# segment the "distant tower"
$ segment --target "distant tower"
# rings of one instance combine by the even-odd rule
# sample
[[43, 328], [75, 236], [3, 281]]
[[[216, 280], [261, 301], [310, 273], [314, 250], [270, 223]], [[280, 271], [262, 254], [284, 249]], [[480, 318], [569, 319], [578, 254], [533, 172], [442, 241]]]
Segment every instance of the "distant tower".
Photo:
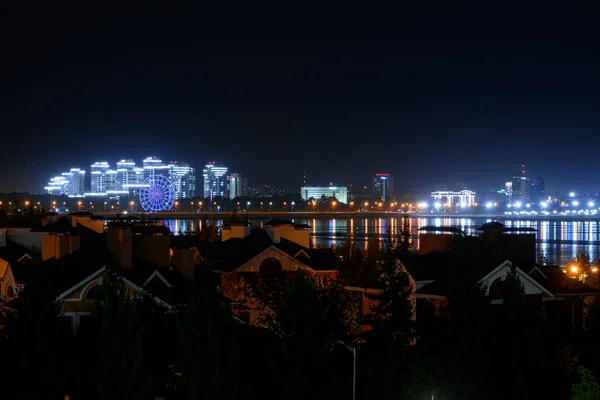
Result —
[[306, 168], [303, 172], [303, 186], [306, 186], [307, 183]]

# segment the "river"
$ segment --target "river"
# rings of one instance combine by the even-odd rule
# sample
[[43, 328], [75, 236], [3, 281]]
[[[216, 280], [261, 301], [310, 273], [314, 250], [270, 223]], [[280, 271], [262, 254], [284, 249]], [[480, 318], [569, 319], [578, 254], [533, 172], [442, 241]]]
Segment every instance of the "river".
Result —
[[[600, 256], [600, 221], [589, 220], [583, 221], [553, 219], [546, 220], [499, 220], [508, 227], [529, 227], [537, 230], [537, 253], [542, 253], [552, 261], [562, 266], [566, 265], [578, 254], [587, 253], [594, 259]], [[368, 244], [366, 239], [376, 235], [385, 236], [388, 232], [394, 235], [400, 235], [402, 227], [402, 216], [397, 217], [377, 218], [370, 217], [318, 218], [313, 219], [299, 218], [292, 219], [296, 223], [309, 224], [312, 244], [317, 247], [329, 247], [336, 244], [340, 244], [352, 234], [357, 246], [364, 248]], [[460, 228], [468, 235], [478, 235], [477, 227], [491, 220], [483, 218], [444, 218], [412, 217], [408, 218], [414, 249], [419, 247], [418, 234], [419, 228], [429, 225], [440, 226], [451, 226]], [[164, 221], [173, 233], [184, 233], [189, 230], [194, 231], [202, 227], [202, 219], [171, 219]], [[253, 227], [262, 226], [266, 219], [250, 221]], [[222, 220], [217, 220], [217, 224], [221, 224]]]

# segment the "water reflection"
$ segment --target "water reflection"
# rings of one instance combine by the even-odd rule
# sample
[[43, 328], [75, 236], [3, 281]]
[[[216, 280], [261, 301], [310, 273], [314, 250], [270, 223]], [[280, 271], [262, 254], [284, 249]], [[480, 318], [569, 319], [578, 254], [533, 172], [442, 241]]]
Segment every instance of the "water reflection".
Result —
[[[526, 220], [502, 221], [507, 227], [532, 228], [537, 229], [538, 251], [550, 259], [563, 265], [582, 252], [589, 253], [592, 258], [600, 257], [600, 224], [596, 221], [571, 221], [549, 220], [532, 221]], [[376, 235], [383, 236], [390, 234], [398, 239], [404, 227], [404, 221], [403, 217], [380, 218], [355, 218], [315, 219], [295, 219], [294, 223], [305, 223], [310, 225], [311, 243], [313, 247], [329, 247], [333, 245], [339, 245], [349, 237], [354, 239], [358, 248], [368, 248], [368, 238]], [[490, 220], [478, 218], [425, 218], [408, 218], [408, 226], [414, 248], [419, 246], [418, 235], [419, 229], [426, 225], [441, 226], [451, 226], [460, 228], [468, 235], [478, 236], [477, 227]], [[194, 232], [202, 228], [203, 221], [199, 219], [186, 219], [184, 220], [165, 220], [165, 225], [175, 234], [181, 233]], [[251, 221], [253, 227], [263, 227], [264, 220]], [[217, 226], [221, 226], [223, 221], [217, 220]]]

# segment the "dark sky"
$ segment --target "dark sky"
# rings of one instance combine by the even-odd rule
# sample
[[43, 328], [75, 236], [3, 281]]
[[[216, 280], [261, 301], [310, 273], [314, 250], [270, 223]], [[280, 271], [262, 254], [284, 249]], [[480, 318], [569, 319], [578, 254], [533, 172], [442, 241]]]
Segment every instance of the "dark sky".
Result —
[[251, 183], [270, 183], [291, 189], [300, 185], [304, 167], [312, 183], [366, 184], [376, 171], [389, 171], [396, 176], [396, 188], [448, 186], [464, 181], [474, 188], [500, 187], [521, 164], [546, 178], [550, 189], [583, 190], [600, 187], [597, 154], [600, 143], [600, 71], [599, 14], [593, 9], [467, 9], [433, 8], [428, 12], [405, 10], [402, 15], [364, 16], [222, 16], [203, 10], [120, 9], [4, 11], [2, 19], [0, 92], [1, 112], [0, 191], [27, 190], [30, 178], [36, 189], [51, 176], [76, 165], [89, 170], [89, 163], [101, 159], [113, 163], [124, 157], [140, 158], [155, 154], [165, 159], [187, 159], [199, 168], [208, 160], [220, 160], [248, 176]]

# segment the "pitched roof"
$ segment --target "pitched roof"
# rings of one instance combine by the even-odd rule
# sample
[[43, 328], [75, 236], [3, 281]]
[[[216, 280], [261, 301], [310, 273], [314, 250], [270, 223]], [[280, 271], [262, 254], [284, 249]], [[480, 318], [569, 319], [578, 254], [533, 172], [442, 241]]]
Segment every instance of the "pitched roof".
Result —
[[552, 293], [561, 295], [578, 294], [593, 294], [600, 293], [600, 291], [588, 285], [577, 279], [572, 278], [563, 272], [563, 268], [554, 265], [552, 266], [541, 266], [531, 269], [529, 275], [538, 282], [548, 288]]
[[62, 233], [77, 234], [78, 230], [72, 226], [71, 222], [68, 217], [62, 216], [64, 217], [59, 218], [56, 222], [50, 223], [43, 226], [35, 229], [35, 231], [40, 232], [58, 233]]

